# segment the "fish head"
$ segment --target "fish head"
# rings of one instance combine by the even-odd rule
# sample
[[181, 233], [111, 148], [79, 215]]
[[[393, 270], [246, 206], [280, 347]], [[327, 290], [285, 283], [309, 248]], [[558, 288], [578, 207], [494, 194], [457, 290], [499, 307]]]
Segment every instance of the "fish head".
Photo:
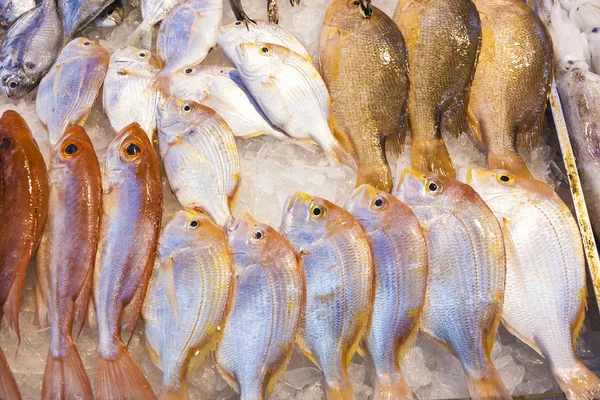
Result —
[[284, 47], [273, 44], [263, 43], [241, 43], [236, 48], [234, 63], [242, 75], [250, 78], [254, 77], [259, 78], [271, 76], [276, 76], [286, 54], [285, 50], [290, 51]]
[[372, 186], [367, 184], [363, 184], [356, 188], [351, 195], [346, 208], [367, 232], [372, 232], [377, 230], [391, 222], [397, 220], [399, 215], [402, 215], [405, 211], [404, 207], [397, 198], [387, 192], [381, 191]]
[[30, 74], [25, 71], [35, 68], [34, 64], [28, 63], [24, 63], [22, 67], [14, 66], [10, 66], [0, 69], [0, 84], [5, 95], [12, 100], [17, 100], [22, 98], [34, 89], [37, 84], [38, 80], [35, 76], [40, 74]]
[[348, 31], [353, 31], [359, 27], [362, 23], [368, 23], [368, 19], [363, 18], [363, 5], [360, 0], [338, 0], [331, 2], [328, 8], [324, 23], [324, 27], [330, 28], [335, 28], [336, 33], [340, 28]]
[[272, 260], [276, 260], [283, 241], [285, 240], [270, 226], [257, 221], [249, 214], [245, 214], [235, 221], [232, 216], [228, 221], [226, 227], [226, 233], [230, 250], [237, 263], [246, 265], [250, 264], [261, 263], [268, 259]]
[[172, 254], [178, 250], [184, 248], [198, 246], [199, 243], [206, 247], [214, 245], [216, 240], [221, 244], [224, 239], [223, 231], [214, 223], [208, 215], [200, 213], [184, 210], [179, 210], [167, 224], [161, 234], [160, 245], [168, 248], [161, 248], [161, 253]]
[[194, 127], [201, 123], [198, 113], [207, 108], [197, 103], [190, 101], [177, 99], [173, 97], [169, 97], [159, 104], [157, 112], [157, 128], [159, 140], [162, 149], [166, 149], [170, 146], [176, 143], [194, 130]]
[[98, 17], [95, 22], [95, 25], [99, 27], [114, 27], [121, 24], [123, 20], [124, 16], [124, 9], [122, 3], [118, 1], [107, 6], [104, 10]]
[[6, 110], [0, 119], [0, 166], [5, 165], [10, 167], [13, 155], [18, 152], [29, 143], [36, 143], [26, 122], [15, 110]]
[[109, 146], [106, 153], [105, 168], [104, 174], [108, 181], [106, 182], [107, 189], [116, 184], [117, 185], [127, 179], [136, 175], [141, 165], [149, 164], [149, 159], [155, 157], [153, 148], [146, 133], [138, 124], [134, 122], [122, 129]]
[[68, 168], [72, 170], [77, 170], [77, 165], [88, 165], [89, 158], [97, 159], [93, 146], [85, 130], [80, 126], [76, 125], [72, 125], [65, 131], [59, 140], [54, 146], [50, 154], [49, 170], [54, 170], [64, 168]]
[[147, 77], [152, 77], [161, 70], [162, 66], [160, 60], [147, 49], [142, 49], [129, 45], [121, 48], [114, 52], [110, 61], [112, 66], [118, 68], [120, 75], [134, 74], [135, 75]]
[[179, 98], [193, 98], [199, 101], [203, 100], [211, 84], [210, 74], [204, 73], [205, 66], [199, 65], [194, 66], [187, 66], [176, 71], [172, 74], [170, 84], [164, 94], [171, 96], [175, 96]]
[[106, 65], [109, 63], [110, 56], [107, 50], [97, 41], [91, 40], [85, 37], [78, 37], [69, 42], [62, 51], [56, 62], [58, 64], [65, 60], [77, 57], [95, 57], [99, 63]]

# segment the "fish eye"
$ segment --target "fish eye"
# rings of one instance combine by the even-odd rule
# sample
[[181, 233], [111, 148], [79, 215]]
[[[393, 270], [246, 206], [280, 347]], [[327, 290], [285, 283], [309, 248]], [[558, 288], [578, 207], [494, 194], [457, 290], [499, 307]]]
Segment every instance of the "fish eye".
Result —
[[189, 226], [193, 229], [197, 228], [200, 224], [198, 220], [196, 219], [192, 219], [194, 220], [190, 221]]
[[437, 195], [442, 193], [443, 191], [443, 186], [440, 182], [428, 181], [426, 184], [426, 189], [429, 194], [433, 195]]
[[84, 42], [83, 43], [84, 46], [89, 46], [91, 43], [89, 40]]
[[259, 241], [264, 239], [266, 235], [266, 234], [263, 229], [259, 228], [255, 228], [251, 233], [251, 237], [253, 241]]
[[79, 150], [77, 145], [73, 143], [70, 143], [65, 146], [63, 150], [64, 155], [68, 156], [72, 156], [74, 154], [78, 152], [78, 150]]
[[183, 112], [190, 112], [193, 108], [193, 106], [192, 105], [188, 103], [184, 103], [184, 105], [182, 107]]
[[14, 81], [10, 81], [8, 85], [11, 89], [13, 89], [17, 88], [18, 84], [18, 83]]
[[241, 21], [236, 21], [235, 24], [237, 26], [241, 25]]
[[140, 153], [140, 147], [133, 143], [131, 143], [127, 148], [126, 150], [128, 155], [132, 156], [136, 155]]
[[513, 184], [514, 184], [515, 180], [514, 176], [511, 175], [506, 173], [500, 173], [502, 174], [497, 174], [496, 177], [497, 180], [500, 184], [509, 186]]
[[376, 210], [380, 210], [385, 209], [388, 203], [387, 200], [381, 197], [377, 197], [373, 202], [372, 205], [372, 209]]
[[3, 151], [7, 149], [10, 145], [10, 139], [5, 137], [2, 141], [0, 145], [0, 151]]
[[356, 7], [358, 7], [360, 4], [360, 2], [358, 1], [353, 1], [352, 5]]
[[128, 141], [123, 144], [122, 148], [124, 152], [125, 158], [129, 160], [133, 160], [137, 158], [142, 151], [141, 149], [141, 145], [139, 142], [135, 141]]
[[262, 55], [269, 55], [269, 57], [272, 53], [272, 50], [270, 46], [264, 45], [262, 46], [260, 46], [259, 50]]
[[322, 206], [321, 205], [313, 204], [311, 207], [310, 211], [310, 215], [312, 219], [320, 219], [324, 217], [326, 213], [326, 209]]
[[142, 57], [142, 59], [147, 57], [147, 53], [144, 51], [142, 51], [138, 53], [138, 55], [141, 59]]
[[188, 69], [185, 69], [184, 73], [188, 75], [194, 72], [194, 69], [190, 68], [186, 68]]

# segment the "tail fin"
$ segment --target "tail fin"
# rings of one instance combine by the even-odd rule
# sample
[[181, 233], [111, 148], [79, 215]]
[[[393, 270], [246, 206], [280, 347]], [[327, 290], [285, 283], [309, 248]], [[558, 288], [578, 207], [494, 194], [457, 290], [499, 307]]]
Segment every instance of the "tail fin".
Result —
[[511, 400], [512, 398], [500, 376], [495, 368], [490, 361], [490, 366], [488, 369], [488, 376], [481, 378], [476, 378], [468, 374], [467, 375], [467, 380], [469, 391], [473, 400]]
[[393, 186], [393, 181], [391, 171], [389, 166], [386, 162], [382, 165], [376, 164], [363, 164], [359, 163], [356, 184], [357, 187], [363, 184], [369, 184], [380, 190], [390, 193]]
[[442, 139], [436, 139], [432, 141], [424, 141], [413, 139], [412, 142], [412, 168], [420, 172], [432, 172], [454, 178], [456, 175], [456, 171], [445, 144]]
[[97, 382], [97, 398], [101, 400], [108, 399], [120, 399], [124, 398], [139, 399], [156, 399], [156, 397], [138, 365], [131, 356], [123, 343], [119, 343], [119, 347], [116, 358], [108, 360], [103, 358], [99, 353], [97, 360], [97, 370], [96, 374]]
[[347, 374], [346, 373], [344, 379], [340, 382], [335, 382], [335, 384], [325, 381], [325, 386], [326, 396], [327, 400], [354, 400], [355, 398], [351, 382]]
[[503, 169], [511, 172], [516, 175], [528, 178], [533, 178], [532, 174], [531, 174], [521, 156], [517, 153], [509, 153], [501, 156], [488, 152], [488, 164], [491, 169]]
[[586, 367], [578, 361], [577, 367], [576, 368], [565, 373], [555, 373], [555, 377], [561, 388], [569, 400], [588, 400], [600, 398], [600, 379]]
[[402, 375], [398, 375], [395, 382], [389, 382], [378, 375], [375, 380], [374, 396], [374, 400], [400, 400], [407, 399], [405, 400], [413, 399], [411, 391]]
[[186, 377], [184, 376], [180, 383], [178, 388], [170, 388], [162, 392], [159, 397], [159, 400], [188, 400], [189, 396], [188, 393]]
[[8, 399], [21, 400], [21, 396], [15, 379], [8, 365], [8, 363], [1, 349], [0, 350], [0, 399]]
[[42, 391], [42, 399], [54, 400], [55, 399], [93, 399], [93, 394], [91, 386], [82, 361], [75, 347], [71, 342], [72, 347], [68, 350], [68, 354], [63, 358], [54, 358], [50, 350], [48, 354], [43, 378]]
[[140, 46], [147, 49], [150, 49], [152, 44], [152, 29], [153, 27], [142, 21], [131, 34], [127, 39], [127, 45], [133, 45]]
[[339, 142], [335, 141], [330, 147], [329, 149], [325, 149], [326, 155], [330, 164], [333, 165], [339, 164], [343, 164], [353, 169], [356, 169], [356, 162], [352, 156]]

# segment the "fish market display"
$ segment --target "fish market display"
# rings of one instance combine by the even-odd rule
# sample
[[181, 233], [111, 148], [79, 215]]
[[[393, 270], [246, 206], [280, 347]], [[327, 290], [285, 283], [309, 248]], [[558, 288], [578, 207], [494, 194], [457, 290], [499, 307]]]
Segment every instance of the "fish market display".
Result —
[[399, 0], [394, 17], [405, 39], [411, 73], [408, 109], [411, 131], [412, 167], [423, 172], [429, 171], [454, 177], [456, 172], [441, 135], [443, 125], [452, 135], [456, 136], [461, 133], [465, 121], [470, 89], [474, 74], [481, 43], [481, 31], [480, 20], [474, 4], [469, 0]]
[[162, 391], [161, 398], [188, 398], [186, 377], [200, 365], [208, 352], [214, 349], [224, 317], [226, 305], [230, 295], [231, 277], [231, 260], [224, 233], [208, 217], [180, 210], [165, 227], [160, 237], [156, 261], [144, 304], [143, 315], [145, 323], [146, 341], [154, 363], [163, 371]]
[[124, 16], [124, 10], [123, 5], [121, 0], [118, 0], [106, 7], [98, 16], [94, 21], [94, 25], [101, 27], [113, 27], [121, 24], [123, 20]]
[[97, 42], [84, 38], [77, 38], [66, 45], [48, 74], [41, 81], [38, 90], [36, 101], [36, 114], [48, 131], [50, 144], [56, 144], [68, 126], [84, 124], [98, 95], [106, 74], [110, 57], [108, 51]]
[[216, 359], [219, 369], [226, 379], [240, 394], [241, 399], [258, 400], [266, 398], [278, 381], [280, 374], [284, 372], [292, 352], [302, 304], [303, 292], [302, 280], [297, 258], [292, 246], [271, 227], [256, 221], [247, 213], [237, 221], [229, 220], [226, 231], [234, 263], [235, 289], [224, 329], [223, 336], [216, 353]]
[[310, 61], [285, 47], [276, 44], [258, 43], [243, 43], [236, 47], [234, 61], [244, 84], [271, 122], [289, 135], [299, 140], [319, 144], [332, 164], [342, 162], [352, 165], [349, 154], [334, 137], [330, 125], [330, 97], [323, 80]]
[[93, 282], [94, 305], [97, 313], [99, 336], [96, 378], [96, 396], [99, 400], [125, 397], [151, 399], [155, 397], [150, 386], [121, 339], [121, 328], [132, 333], [138, 320], [155, 257], [162, 212], [162, 186], [157, 156], [146, 134], [137, 124], [133, 123], [121, 131], [108, 148], [103, 175], [103, 207], [101, 229]]
[[153, 81], [160, 70], [160, 61], [147, 50], [137, 48], [133, 46], [126, 46], [119, 49], [112, 54], [104, 83], [103, 94], [103, 109], [109, 120], [111, 125], [117, 133], [135, 121], [152, 139], [156, 126], [156, 111], [159, 95]]
[[348, 208], [365, 232], [373, 253], [375, 277], [375, 288], [374, 303], [371, 324], [365, 340], [366, 349], [374, 364], [376, 376], [375, 385], [375, 400], [410, 398], [410, 390], [398, 366], [399, 361], [411, 345], [417, 334], [425, 297], [428, 264], [426, 242], [419, 222], [413, 211], [395, 197], [387, 193], [380, 191], [369, 185], [362, 185], [353, 192]]
[[150, 48], [152, 41], [152, 33], [154, 26], [162, 20], [175, 6], [181, 2], [181, 0], [140, 0], [140, 6], [143, 20], [136, 29], [130, 36], [127, 41], [128, 44], [134, 45], [139, 43], [140, 41], [142, 46]]
[[372, 257], [367, 237], [351, 214], [327, 200], [298, 192], [290, 198], [284, 209], [281, 226], [282, 235], [288, 239], [302, 260], [306, 290], [305, 309], [301, 316], [297, 342], [304, 355], [315, 363], [322, 371], [328, 400], [353, 400], [354, 395], [347, 368], [364, 334], [368, 328], [373, 304], [373, 272]]
[[217, 30], [221, 24], [222, 6], [222, 0], [186, 0], [173, 8], [161, 23], [157, 39], [157, 56], [162, 60], [164, 67], [161, 76], [170, 74], [185, 67], [193, 66], [203, 61], [217, 41]]
[[61, 19], [54, 0], [43, 0], [41, 4], [24, 14], [14, 23], [10, 27], [6, 33], [2, 45], [0, 67], [0, 84], [5, 95], [11, 99], [18, 100], [33, 90], [51, 67], [59, 53], [63, 43]]
[[0, 27], [6, 29], [16, 20], [22, 15], [36, 6], [35, 0], [2, 0], [0, 3]]
[[405, 170], [399, 184], [397, 194], [415, 213], [423, 227], [428, 251], [429, 270], [425, 303], [420, 329], [432, 340], [458, 357], [466, 374], [470, 394], [473, 399], [511, 399], [510, 394], [491, 361], [490, 357], [500, 319], [504, 294], [506, 259], [501, 229], [493, 213], [472, 188], [451, 178], [433, 174], [426, 175], [410, 170]]
[[331, 105], [333, 116], [333, 129], [337, 138], [343, 143], [348, 151], [354, 153], [358, 166], [357, 186], [366, 183], [388, 192], [392, 190], [392, 174], [386, 158], [385, 141], [395, 142], [397, 149], [404, 140], [404, 125], [409, 88], [407, 55], [402, 35], [393, 20], [375, 6], [371, 7], [371, 15], [365, 19], [359, 2], [351, 3], [347, 0], [333, 0], [327, 11], [319, 43], [319, 58], [322, 75], [331, 96]]
[[37, 280], [36, 285], [38, 316], [41, 326], [50, 325], [50, 346], [43, 378], [42, 399], [70, 398], [93, 399], [92, 389], [71, 334], [75, 322], [83, 325], [89, 301], [100, 226], [102, 190], [102, 183], [100, 167], [91, 142], [85, 131], [80, 126], [71, 126], [64, 134], [61, 139], [51, 151], [49, 165], [49, 211], [46, 229], [41, 241], [37, 259]]
[[283, 46], [311, 61], [310, 55], [304, 46], [294, 35], [284, 28], [272, 22], [261, 20], [256, 20], [255, 23], [246, 24], [240, 21], [227, 25], [221, 27], [218, 31], [218, 44], [221, 49], [231, 61], [235, 63], [235, 56], [236, 48], [243, 43], [270, 43]]
[[236, 69], [231, 67], [207, 65], [197, 65], [190, 68], [184, 68], [171, 76], [171, 82], [167, 87], [164, 93], [176, 98], [194, 101], [213, 109], [222, 117], [232, 130], [236, 137], [246, 138], [266, 134], [279, 139], [292, 139], [270, 123], [254, 99], [243, 84]]
[[219, 226], [224, 226], [231, 213], [231, 204], [234, 202], [240, 179], [240, 163], [233, 133], [222, 118], [211, 109], [197, 103], [169, 98], [160, 107], [158, 113], [158, 133], [160, 152], [167, 178], [172, 191], [182, 206], [187, 209], [208, 213]]
[[587, 295], [584, 252], [577, 224], [569, 209], [552, 189], [539, 181], [514, 175], [504, 170], [487, 171], [479, 170], [468, 170], [466, 179], [481, 195], [499, 219], [504, 222], [507, 253], [507, 269], [505, 302], [502, 316], [505, 326], [515, 335], [547, 359], [554, 375], [560, 386], [569, 399], [591, 399], [600, 397], [600, 380], [580, 362], [575, 353], [574, 345], [584, 320]]
[[[48, 210], [48, 176], [44, 160], [27, 124], [19, 114], [14, 111], [5, 111], [0, 120], [0, 219], [2, 223], [0, 227], [0, 324], [6, 315], [6, 324], [15, 331], [20, 342], [19, 319], [19, 312], [26, 270], [32, 256], [40, 241], [46, 221]], [[0, 351], [0, 398], [20, 399], [19, 391], [1, 348]]]
[[68, 39], [73, 37], [82, 29], [96, 18], [113, 0], [56, 0], [61, 14], [64, 25], [64, 36]]

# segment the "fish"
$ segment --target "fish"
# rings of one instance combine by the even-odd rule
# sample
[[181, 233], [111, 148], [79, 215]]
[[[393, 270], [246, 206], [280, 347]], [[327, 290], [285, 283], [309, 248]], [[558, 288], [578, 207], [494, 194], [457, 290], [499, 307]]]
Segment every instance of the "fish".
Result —
[[334, 0], [328, 8], [319, 42], [319, 57], [321, 74], [330, 94], [333, 117], [333, 129], [336, 136], [356, 158], [358, 167], [356, 186], [366, 183], [386, 192], [391, 192], [393, 184], [391, 171], [385, 153], [386, 141], [396, 142], [396, 153], [404, 141], [404, 131], [409, 85], [407, 52], [402, 34], [393, 20], [375, 6], [371, 7], [371, 17], [363, 18], [359, 1]]
[[[32, 256], [40, 241], [47, 220], [49, 198], [48, 175], [44, 159], [25, 120], [15, 110], [4, 111], [0, 120], [0, 219], [2, 223], [0, 227], [0, 324], [5, 316], [7, 325], [15, 331], [20, 342], [19, 312], [26, 271]], [[0, 397], [8, 399], [20, 399], [19, 389], [0, 348]]]
[[49, 210], [47, 223], [38, 251], [36, 269], [36, 294], [38, 317], [41, 327], [50, 326], [50, 343], [42, 385], [42, 399], [72, 398], [93, 399], [92, 389], [83, 364], [72, 338], [73, 325], [78, 322], [83, 326], [90, 297], [94, 263], [98, 244], [102, 206], [102, 180], [100, 166], [91, 141], [82, 126], [73, 125], [66, 130], [60, 140], [51, 148], [48, 167], [49, 179]]
[[395, 195], [414, 211], [423, 229], [427, 245], [429, 270], [425, 303], [421, 319], [421, 331], [430, 339], [456, 356], [463, 366], [471, 398], [476, 399], [508, 399], [512, 398], [490, 358], [500, 320], [504, 295], [506, 268], [506, 256], [501, 227], [490, 209], [471, 187], [452, 178], [431, 173], [424, 174], [407, 168], [402, 174]]
[[36, 113], [39, 119], [48, 131], [50, 144], [53, 145], [57, 143], [67, 128], [72, 125], [78, 125], [83, 126], [99, 93], [107, 71], [110, 57], [108, 51], [97, 42], [83, 37], [72, 40], [67, 44], [46, 76], [41, 80], [36, 97]]
[[135, 121], [148, 135], [151, 141], [156, 129], [156, 110], [160, 93], [154, 85], [154, 79], [161, 69], [160, 62], [151, 52], [145, 49], [139, 49], [133, 46], [124, 46], [113, 53], [111, 57], [103, 88], [103, 108], [113, 129], [118, 132]]
[[279, 20], [279, 11], [278, 0], [267, 0], [267, 11], [268, 21], [273, 23], [278, 24]]
[[151, 48], [152, 44], [152, 35], [154, 26], [163, 20], [172, 9], [183, 1], [181, 0], [141, 0], [140, 5], [142, 16], [142, 21], [130, 35], [127, 40], [127, 44], [132, 45], [140, 44], [144, 47]]
[[371, 318], [371, 325], [365, 336], [364, 346], [373, 363], [375, 371], [375, 387], [374, 400], [389, 400], [411, 398], [411, 392], [400, 370], [399, 361], [414, 342], [419, 328], [420, 319], [425, 299], [428, 264], [426, 242], [418, 219], [410, 208], [395, 197], [368, 184], [363, 184], [354, 190], [346, 208], [354, 217], [365, 233], [373, 254], [375, 277], [374, 285], [375, 289], [373, 310]]
[[240, 399], [265, 400], [286, 368], [294, 347], [294, 341], [302, 309], [304, 288], [298, 260], [293, 248], [277, 231], [270, 226], [256, 221], [248, 213], [237, 220], [229, 219], [225, 232], [233, 256], [234, 268], [235, 290], [224, 327], [223, 335], [216, 352], [216, 359], [219, 370], [231, 386], [240, 393]]
[[162, 209], [162, 183], [158, 158], [147, 135], [137, 123], [132, 123], [122, 130], [108, 147], [103, 174], [103, 187], [101, 228], [93, 278], [93, 295], [99, 334], [96, 380], [96, 397], [101, 400], [119, 398], [156, 399], [152, 389], [121, 338], [121, 330], [125, 329], [132, 334], [137, 324], [154, 262], [161, 223]]
[[163, 93], [176, 98], [194, 101], [213, 109], [222, 117], [232, 130], [236, 137], [245, 138], [266, 134], [281, 140], [293, 139], [271, 124], [245, 86], [242, 81], [237, 70], [231, 67], [211, 65], [197, 65], [192, 67], [187, 67], [173, 74], [171, 82]]
[[589, 34], [587, 34], [591, 59], [591, 69], [596, 75], [600, 75], [600, 26], [593, 28]]
[[0, 27], [6, 29], [23, 14], [32, 9], [36, 6], [36, 0], [0, 0]]
[[188, 398], [186, 378], [200, 365], [207, 354], [213, 349], [221, 335], [221, 329], [232, 286], [232, 263], [224, 232], [206, 216], [181, 210], [177, 212], [164, 228], [159, 240], [158, 251], [153, 273], [143, 307], [146, 343], [152, 360], [163, 372], [161, 398]]
[[299, 192], [289, 198], [284, 208], [281, 225], [281, 235], [289, 241], [301, 258], [305, 285], [305, 306], [300, 318], [300, 325], [296, 342], [306, 357], [322, 370], [328, 400], [353, 400], [354, 396], [351, 382], [348, 375], [347, 368], [369, 326], [370, 317], [373, 306], [373, 283], [374, 279], [373, 260], [367, 237], [352, 215], [340, 207], [324, 199]]
[[218, 31], [217, 39], [219, 46], [228, 58], [235, 63], [235, 56], [236, 48], [243, 43], [271, 43], [283, 46], [298, 54], [307, 60], [312, 62], [310, 55], [304, 45], [290, 32], [276, 23], [262, 20], [257, 20], [253, 23], [246, 25], [240, 21], [220, 27]]
[[162, 61], [164, 66], [157, 80], [166, 75], [167, 77], [176, 71], [189, 66], [193, 66], [203, 61], [209, 52], [217, 44], [217, 31], [221, 23], [223, 0], [189, 0], [180, 3], [172, 9], [161, 23], [157, 39], [156, 54]]
[[103, 12], [114, 0], [56, 0], [64, 25], [64, 37], [68, 40], [74, 37], [78, 32], [84, 28]]
[[55, 4], [53, 0], [43, 0], [41, 4], [22, 15], [16, 22], [12, 24], [6, 33], [2, 45], [0, 67], [0, 83], [3, 93], [12, 100], [20, 99], [32, 91], [46, 74], [54, 63], [63, 45], [62, 28], [62, 22]]
[[534, 147], [543, 125], [544, 113], [552, 81], [553, 59], [552, 41], [548, 32], [540, 19], [528, 5], [517, 0], [474, 0], [480, 13], [483, 33], [482, 48], [477, 69], [471, 90], [471, 100], [469, 104], [468, 120], [475, 137], [487, 146], [487, 161], [490, 168], [498, 168], [509, 169], [515, 173], [531, 176], [516, 146], [520, 140], [530, 149]]
[[231, 208], [235, 200], [240, 181], [240, 161], [233, 133], [226, 123], [214, 110], [194, 102], [168, 98], [158, 109], [158, 137], [160, 153], [165, 171], [171, 190], [184, 208], [209, 214], [218, 226], [224, 227], [231, 213]]
[[113, 27], [117, 26], [121, 24], [124, 18], [124, 8], [121, 0], [116, 0], [102, 11], [94, 21], [94, 25], [98, 27]]
[[293, 138], [310, 143], [316, 142], [324, 151], [331, 165], [341, 162], [351, 166], [354, 164], [351, 156], [336, 139], [331, 130], [330, 96], [323, 80], [310, 61], [285, 47], [274, 44], [260, 43], [243, 43], [236, 47], [235, 64], [243, 83], [272, 123]]
[[432, 172], [452, 177], [457, 173], [442, 137], [442, 125], [452, 136], [458, 136], [462, 131], [465, 121], [470, 90], [481, 44], [481, 29], [480, 20], [474, 4], [469, 0], [400, 0], [394, 13], [394, 20], [398, 25], [404, 37], [407, 49], [410, 68], [410, 87], [408, 105], [409, 122], [411, 129], [411, 148], [412, 168], [422, 172]]
[[488, 170], [470, 169], [461, 178], [477, 191], [502, 223], [507, 251], [507, 269], [505, 298], [502, 319], [508, 330], [547, 359], [553, 374], [568, 399], [591, 399], [600, 397], [600, 379], [583, 365], [575, 353], [575, 347], [585, 316], [587, 294], [584, 251], [577, 223], [569, 209], [552, 188], [534, 179], [513, 174], [505, 170]]

